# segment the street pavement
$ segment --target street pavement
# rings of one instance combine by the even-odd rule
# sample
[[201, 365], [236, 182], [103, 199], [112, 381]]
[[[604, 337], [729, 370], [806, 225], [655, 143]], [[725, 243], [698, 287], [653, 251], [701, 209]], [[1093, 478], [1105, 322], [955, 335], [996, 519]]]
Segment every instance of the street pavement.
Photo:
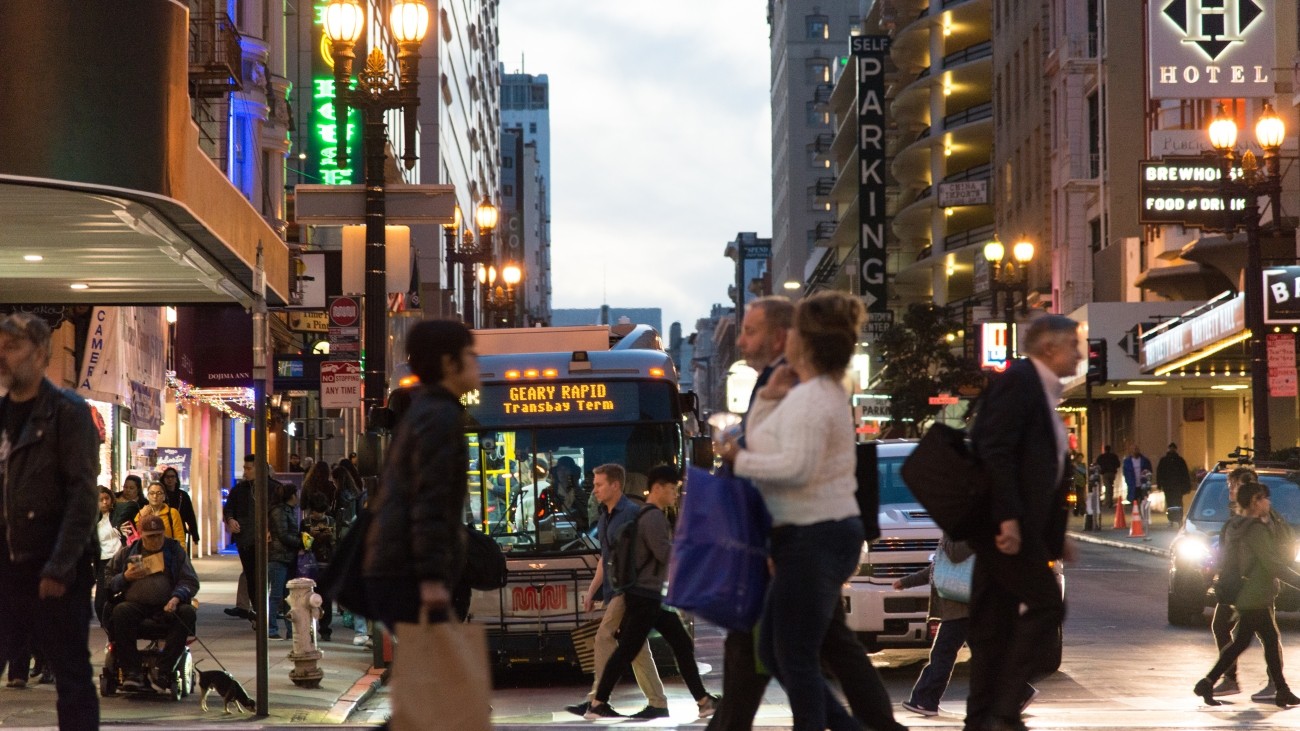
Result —
[[[286, 658], [293, 644], [283, 640], [269, 640], [269, 715], [266, 719], [223, 714], [220, 699], [209, 696], [209, 712], [200, 711], [198, 692], [176, 703], [161, 696], [121, 694], [100, 700], [102, 726], [116, 728], [191, 728], [252, 729], [272, 725], [299, 729], [338, 728], [379, 677], [370, 675], [372, 651], [351, 645], [354, 634], [335, 617], [333, 642], [321, 644], [324, 655], [320, 664], [325, 674], [319, 689], [297, 688], [288, 678], [294, 664]], [[219, 669], [223, 664], [253, 697], [256, 691], [255, 635], [249, 621], [226, 616], [223, 609], [233, 606], [240, 566], [237, 557], [224, 555], [194, 561], [200, 579], [198, 633], [206, 647], [195, 641], [190, 648], [200, 670]], [[54, 685], [31, 685], [22, 690], [0, 687], [0, 728], [39, 729], [56, 727]], [[98, 684], [106, 639], [96, 621], [91, 630], [92, 663]]]

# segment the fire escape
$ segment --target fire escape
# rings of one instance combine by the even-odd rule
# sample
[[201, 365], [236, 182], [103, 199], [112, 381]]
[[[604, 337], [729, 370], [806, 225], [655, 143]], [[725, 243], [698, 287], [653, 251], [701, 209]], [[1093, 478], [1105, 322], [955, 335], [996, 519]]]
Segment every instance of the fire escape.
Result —
[[192, 117], [198, 127], [200, 147], [224, 174], [228, 174], [230, 107], [230, 94], [243, 86], [242, 56], [240, 35], [230, 17], [224, 13], [191, 13], [189, 31], [189, 85]]

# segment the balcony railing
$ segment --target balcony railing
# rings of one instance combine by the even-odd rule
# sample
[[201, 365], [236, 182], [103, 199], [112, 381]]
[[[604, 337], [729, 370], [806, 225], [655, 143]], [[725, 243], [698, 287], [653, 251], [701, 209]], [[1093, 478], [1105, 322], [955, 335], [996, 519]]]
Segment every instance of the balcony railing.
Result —
[[991, 163], [984, 163], [984, 164], [973, 166], [962, 171], [949, 175], [944, 178], [943, 182], [957, 182], [971, 180], [981, 180], [991, 178], [992, 171], [992, 167]]
[[993, 106], [991, 101], [975, 105], [950, 115], [945, 116], [943, 121], [945, 129], [951, 129], [958, 126], [990, 118], [993, 116]]
[[815, 187], [815, 194], [819, 197], [830, 196], [835, 184], [835, 179], [831, 177], [821, 177], [817, 179]]
[[943, 64], [945, 68], [957, 65], [971, 61], [991, 56], [993, 52], [992, 41], [983, 41], [946, 55], [943, 60]]
[[816, 224], [815, 231], [815, 237], [818, 241], [832, 239], [837, 224], [833, 221], [821, 221]]
[[192, 95], [198, 97], [222, 95], [241, 88], [243, 84], [242, 55], [240, 35], [230, 17], [224, 13], [191, 15], [189, 29], [189, 78]]
[[818, 153], [824, 153], [830, 150], [834, 141], [834, 135], [830, 133], [819, 133], [815, 138], [812, 144], [814, 151]]
[[814, 91], [814, 103], [823, 104], [829, 103], [833, 90], [833, 86], [829, 84], [819, 84]]
[[993, 237], [995, 228], [990, 224], [945, 237], [944, 242], [944, 251], [951, 251], [974, 244], [987, 242]]

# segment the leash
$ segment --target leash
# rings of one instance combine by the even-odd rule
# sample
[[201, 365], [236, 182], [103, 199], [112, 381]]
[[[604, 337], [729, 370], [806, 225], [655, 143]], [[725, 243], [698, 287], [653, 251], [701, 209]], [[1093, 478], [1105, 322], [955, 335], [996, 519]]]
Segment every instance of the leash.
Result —
[[[185, 627], [216, 664], [226, 673], [230, 675], [230, 672], [207, 645], [197, 633], [196, 627], [186, 624], [181, 617], [173, 612], [172, 614], [175, 620], [181, 623]], [[197, 613], [196, 615], [196, 624], [197, 622]]]

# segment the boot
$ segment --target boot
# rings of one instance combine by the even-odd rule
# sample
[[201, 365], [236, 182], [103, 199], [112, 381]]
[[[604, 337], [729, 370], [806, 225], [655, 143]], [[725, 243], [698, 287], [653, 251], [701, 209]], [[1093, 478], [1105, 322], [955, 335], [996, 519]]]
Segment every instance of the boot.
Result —
[[1280, 708], [1286, 709], [1289, 706], [1300, 705], [1300, 698], [1293, 694], [1286, 685], [1279, 684], [1277, 688], [1275, 699], [1275, 704]]
[[1194, 687], [1194, 693], [1203, 699], [1206, 704], [1210, 706], [1219, 706], [1223, 703], [1214, 698], [1213, 693], [1213, 681], [1207, 677], [1198, 681]]

